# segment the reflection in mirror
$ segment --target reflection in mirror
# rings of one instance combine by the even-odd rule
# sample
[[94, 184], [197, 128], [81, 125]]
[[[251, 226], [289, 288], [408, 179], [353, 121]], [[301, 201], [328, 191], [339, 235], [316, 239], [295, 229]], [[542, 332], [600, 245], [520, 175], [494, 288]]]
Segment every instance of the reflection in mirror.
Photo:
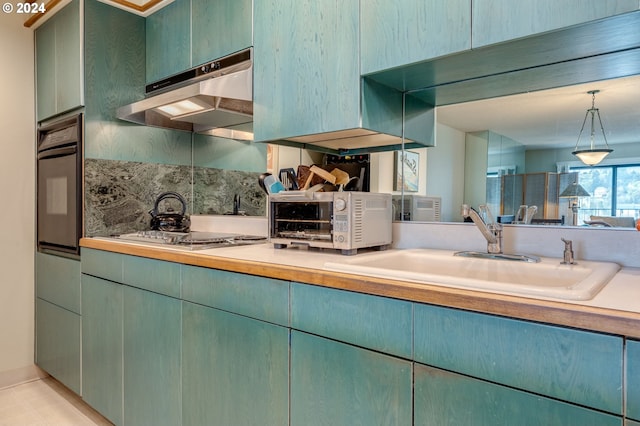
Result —
[[[442, 221], [461, 221], [458, 208], [463, 202], [475, 207], [488, 203], [493, 214], [506, 222], [523, 220], [516, 216], [521, 207], [534, 205], [538, 208], [532, 223], [551, 225], [608, 226], [600, 224], [602, 217], [623, 217], [639, 219], [640, 213], [640, 173], [640, 121], [638, 117], [637, 99], [640, 95], [640, 76], [622, 78], [438, 107], [437, 111], [436, 146], [426, 152], [425, 188], [428, 193], [442, 198]], [[591, 107], [591, 99], [587, 92], [594, 89], [600, 90], [598, 105], [608, 142], [613, 151], [602, 163], [595, 167], [586, 166], [572, 155], [586, 110]], [[559, 196], [569, 184], [578, 180], [591, 195], [577, 200]], [[601, 176], [615, 174], [624, 177], [616, 181]], [[632, 223], [628, 221], [610, 221], [618, 225]], [[579, 212], [574, 222], [576, 203]]]

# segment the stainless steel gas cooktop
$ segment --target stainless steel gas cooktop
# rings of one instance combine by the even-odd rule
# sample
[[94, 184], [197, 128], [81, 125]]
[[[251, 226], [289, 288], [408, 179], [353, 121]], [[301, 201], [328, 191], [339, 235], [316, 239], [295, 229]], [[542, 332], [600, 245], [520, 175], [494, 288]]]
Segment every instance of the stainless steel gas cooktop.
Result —
[[201, 250], [219, 247], [227, 247], [262, 243], [266, 241], [266, 237], [251, 235], [227, 233], [203, 232], [194, 231], [187, 233], [163, 231], [140, 231], [134, 233], [122, 234], [114, 237], [118, 239], [149, 244], [166, 245], [188, 250]]

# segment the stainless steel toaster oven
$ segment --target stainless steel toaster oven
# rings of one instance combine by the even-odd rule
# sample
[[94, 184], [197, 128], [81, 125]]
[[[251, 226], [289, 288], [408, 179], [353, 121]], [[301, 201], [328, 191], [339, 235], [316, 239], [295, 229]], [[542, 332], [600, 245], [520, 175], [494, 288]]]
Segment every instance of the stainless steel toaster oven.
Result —
[[283, 191], [269, 196], [269, 240], [273, 242], [275, 249], [298, 245], [319, 248], [338, 249], [344, 254], [355, 254], [359, 248], [375, 247], [384, 250], [392, 243], [392, 205], [391, 194], [360, 192], [327, 192]]

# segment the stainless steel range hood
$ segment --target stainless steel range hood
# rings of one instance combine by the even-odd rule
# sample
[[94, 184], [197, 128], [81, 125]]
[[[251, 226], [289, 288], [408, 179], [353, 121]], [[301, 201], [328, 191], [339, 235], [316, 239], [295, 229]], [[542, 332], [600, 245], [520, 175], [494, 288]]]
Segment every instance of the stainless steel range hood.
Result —
[[117, 118], [142, 125], [174, 129], [237, 139], [252, 140], [253, 103], [252, 76], [252, 50], [248, 49], [213, 61], [147, 86], [148, 98], [119, 108], [116, 113]]

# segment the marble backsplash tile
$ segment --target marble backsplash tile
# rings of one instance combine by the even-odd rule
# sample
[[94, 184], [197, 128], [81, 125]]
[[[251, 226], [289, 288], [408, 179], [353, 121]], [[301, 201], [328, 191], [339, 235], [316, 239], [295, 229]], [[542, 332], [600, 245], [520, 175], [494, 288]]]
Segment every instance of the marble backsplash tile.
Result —
[[155, 201], [161, 193], [168, 191], [179, 192], [187, 201], [187, 213], [210, 215], [232, 213], [234, 195], [239, 195], [241, 202], [240, 210], [251, 216], [265, 216], [266, 196], [258, 186], [258, 173], [229, 170], [149, 163], [95, 159], [85, 159], [84, 168], [85, 181], [84, 220], [86, 236], [102, 236], [149, 229], [150, 217], [149, 211], [153, 209]]

